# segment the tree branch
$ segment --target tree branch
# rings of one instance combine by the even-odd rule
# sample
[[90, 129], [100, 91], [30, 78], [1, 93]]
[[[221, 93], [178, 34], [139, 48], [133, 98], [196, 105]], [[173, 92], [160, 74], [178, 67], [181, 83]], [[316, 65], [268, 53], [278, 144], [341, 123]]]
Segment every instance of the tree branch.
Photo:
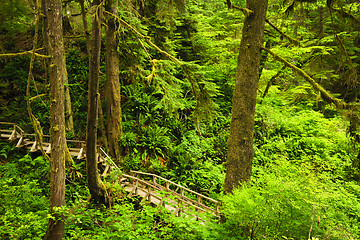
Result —
[[196, 90], [195, 83], [194, 79], [193, 79], [183, 63], [178, 59], [165, 51], [159, 48], [158, 46], [151, 42], [150, 37], [144, 35], [139, 32], [125, 21], [119, 17], [107, 11], [104, 11], [104, 13], [108, 14], [115, 18], [121, 23], [136, 34], [137, 35], [145, 40], [148, 44], [159, 52], [164, 55], [172, 61], [176, 63], [183, 69], [185, 73], [188, 77], [194, 93], [195, 98], [198, 98], [198, 94]]
[[290, 42], [291, 43], [297, 46], [301, 45], [299, 44], [301, 43], [297, 40], [291, 37], [285, 33], [283, 32], [273, 24], [267, 19], [265, 20], [266, 22], [267, 23], [282, 36], [289, 40]]
[[351, 104], [347, 103], [342, 100], [335, 97], [329, 92], [326, 90], [304, 71], [301, 69], [292, 64], [285, 59], [280, 56], [279, 55], [264, 47], [261, 47], [261, 49], [266, 51], [271, 54], [274, 58], [275, 59], [281, 62], [287, 67], [291, 68], [295, 71], [301, 76], [312, 86], [315, 91], [320, 92], [321, 96], [326, 102], [331, 103], [335, 105], [337, 109], [341, 110], [344, 109], [354, 109], [359, 108], [359, 104]]
[[228, 7], [228, 9], [232, 9], [231, 8], [239, 10], [243, 12], [246, 17], [249, 17], [252, 13], [253, 15], [253, 11], [247, 8], [238, 7], [238, 6], [232, 4], [231, 0], [227, 0], [225, 3]]
[[39, 48], [41, 49], [31, 50], [27, 51], [18, 53], [12, 53], [0, 54], [0, 57], [13, 57], [25, 55], [33, 55], [37, 57], [44, 58], [51, 58], [51, 56], [39, 54], [34, 51], [38, 51], [43, 49], [44, 48]]
[[338, 9], [331, 6], [329, 6], [330, 10], [333, 10], [343, 17], [346, 18], [350, 19], [350, 20], [359, 25], [360, 24], [360, 20], [350, 13], [347, 12], [342, 9]]

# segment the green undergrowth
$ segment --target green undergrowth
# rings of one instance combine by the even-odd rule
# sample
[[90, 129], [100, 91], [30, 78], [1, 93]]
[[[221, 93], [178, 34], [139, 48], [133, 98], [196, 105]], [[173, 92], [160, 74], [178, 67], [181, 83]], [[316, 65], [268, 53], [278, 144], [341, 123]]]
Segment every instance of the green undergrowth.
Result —
[[308, 104], [300, 105], [292, 105], [271, 96], [262, 104], [257, 106], [255, 151], [252, 180], [250, 183], [235, 191], [233, 195], [224, 196], [222, 212], [227, 218], [224, 229], [230, 239], [359, 239], [360, 235], [359, 221], [360, 211], [360, 191], [358, 175], [358, 169], [353, 165], [356, 158], [356, 145], [352, 144], [346, 133], [346, 123], [339, 115], [326, 118], [323, 114], [311, 109]]
[[[352, 144], [346, 133], [347, 124], [340, 115], [333, 114], [330, 116], [313, 110], [313, 106], [307, 102], [295, 105], [271, 94], [257, 106], [255, 128], [255, 153], [252, 179], [250, 183], [235, 191], [233, 195], [222, 196], [222, 187], [224, 180], [227, 130], [219, 130], [228, 125], [228, 120], [220, 117], [212, 124], [200, 123], [196, 129], [176, 134], [171, 126], [161, 128], [154, 123], [149, 128], [130, 128], [136, 136], [140, 132], [152, 131], [163, 135], [155, 140], [142, 141], [128, 134], [128, 142], [123, 147], [133, 158], [126, 158], [122, 169], [149, 170], [182, 185], [221, 201], [222, 223], [217, 219], [196, 222], [196, 217], [175, 217], [162, 208], [150, 206], [145, 202], [135, 198], [127, 198], [126, 194], [116, 181], [117, 177], [113, 174], [105, 179], [113, 204], [108, 208], [90, 205], [88, 201], [89, 192], [86, 187], [85, 162], [77, 161], [67, 170], [66, 191], [66, 208], [60, 209], [65, 215], [66, 229], [65, 233], [66, 239], [245, 239], [359, 239], [360, 193], [358, 168], [356, 168], [356, 145]], [[27, 154], [13, 147], [15, 145], [2, 142], [0, 146], [0, 214], [0, 239], [40, 239], [44, 236], [47, 226], [49, 201], [49, 165], [42, 157]], [[149, 133], [142, 138], [152, 137]]]
[[1, 161], [0, 168], [0, 239], [40, 239], [46, 231], [47, 223], [47, 217], [49, 205], [48, 192], [48, 182], [49, 164], [41, 157], [32, 158], [30, 155], [20, 155], [24, 153], [3, 142], [0, 142], [0, 157]]

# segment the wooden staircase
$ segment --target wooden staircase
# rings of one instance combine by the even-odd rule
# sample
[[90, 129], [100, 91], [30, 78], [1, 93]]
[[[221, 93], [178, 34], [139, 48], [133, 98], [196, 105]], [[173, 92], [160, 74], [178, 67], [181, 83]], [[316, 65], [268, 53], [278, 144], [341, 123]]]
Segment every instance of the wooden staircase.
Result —
[[[135, 196], [139, 196], [152, 204], [163, 206], [177, 216], [182, 214], [189, 215], [192, 211], [196, 217], [196, 213], [207, 212], [219, 217], [219, 202], [213, 199], [184, 187], [160, 176], [150, 173], [134, 171], [129, 174], [122, 174], [119, 177], [120, 184], [128, 194], [129, 197]], [[16, 142], [16, 147], [27, 147], [32, 152], [40, 151], [38, 144], [35, 139], [35, 134], [26, 134], [17, 124], [5, 122], [0, 122], [0, 139]], [[101, 176], [106, 176], [111, 169], [120, 169], [111, 159], [103, 149], [98, 147], [97, 155], [99, 163], [103, 164], [105, 169]], [[79, 146], [69, 148], [70, 154], [78, 159], [86, 159], [85, 148], [85, 142], [76, 140], [66, 140], [68, 144]], [[51, 137], [48, 135], [43, 135], [43, 149], [47, 154], [51, 154], [51, 144], [45, 141]]]

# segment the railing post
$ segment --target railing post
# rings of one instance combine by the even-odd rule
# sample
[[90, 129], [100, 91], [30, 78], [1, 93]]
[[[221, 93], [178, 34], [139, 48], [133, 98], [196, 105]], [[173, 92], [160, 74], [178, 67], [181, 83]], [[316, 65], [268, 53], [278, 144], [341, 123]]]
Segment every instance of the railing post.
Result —
[[184, 196], [184, 190], [185, 189], [181, 188], [181, 197], [183, 200]]
[[218, 215], [219, 213], [219, 203], [217, 202], [215, 206], [215, 214]]
[[135, 195], [138, 195], [138, 181], [136, 178], [135, 187], [135, 192], [134, 190]]
[[15, 139], [16, 139], [17, 135], [16, 137], [17, 133], [16, 135], [16, 126], [14, 123], [13, 128], [13, 130], [9, 139], [11, 141]]
[[170, 190], [169, 187], [169, 182], [166, 181], [165, 183], [166, 187], [166, 190]]
[[20, 138], [16, 146], [17, 148], [21, 147], [24, 140], [24, 132], [20, 129], [19, 129], [21, 133], [20, 136]]
[[198, 194], [197, 196], [197, 206], [200, 207], [201, 199], [201, 198]]
[[148, 197], [148, 201], [152, 202], [151, 201], [151, 187], [152, 186], [148, 185], [148, 195], [149, 193]]

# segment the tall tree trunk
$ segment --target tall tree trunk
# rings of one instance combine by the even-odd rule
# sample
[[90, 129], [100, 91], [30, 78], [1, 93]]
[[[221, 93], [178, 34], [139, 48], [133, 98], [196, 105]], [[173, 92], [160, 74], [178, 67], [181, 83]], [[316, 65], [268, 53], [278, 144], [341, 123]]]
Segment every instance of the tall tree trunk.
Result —
[[43, 1], [43, 11], [46, 18], [47, 45], [49, 54], [52, 56], [49, 70], [50, 86], [50, 132], [51, 154], [51, 159], [50, 163], [51, 167], [50, 198], [50, 213], [57, 219], [55, 220], [50, 218], [49, 221], [45, 239], [62, 239], [64, 236], [64, 225], [63, 216], [54, 213], [53, 210], [56, 207], [60, 207], [65, 205], [65, 163], [67, 151], [65, 133], [65, 119], [64, 96], [64, 84], [67, 77], [64, 46], [63, 42], [62, 19], [61, 0], [47, 0]]
[[[66, 131], [70, 132], [74, 131], [73, 122], [73, 117], [71, 104], [70, 91], [68, 85], [68, 77], [66, 68], [65, 66], [64, 72], [65, 70], [64, 77], [64, 89], [65, 103], [64, 101], [65, 109], [65, 127]], [[49, 45], [48, 38], [48, 33], [46, 30], [48, 27], [47, 19], [45, 18], [43, 22], [43, 30], [44, 28], [43, 34], [44, 42], [48, 51], [49, 48], [48, 43]], [[42, 0], [42, 8], [45, 9], [44, 6], [45, 8], [46, 1]]]
[[99, 85], [100, 60], [101, 38], [102, 33], [101, 28], [101, 23], [103, 11], [101, 0], [94, 0], [93, 5], [95, 12], [92, 18], [92, 37], [90, 43], [89, 70], [88, 97], [88, 108], [87, 123], [86, 146], [87, 170], [87, 177], [88, 187], [93, 201], [100, 203], [106, 203], [106, 192], [98, 171], [97, 160], [97, 151], [96, 147], [97, 139], [98, 103]]
[[[72, 132], [74, 131], [73, 116], [71, 104], [70, 90], [68, 84], [68, 77], [67, 72], [65, 76], [66, 76], [64, 84], [65, 98], [65, 128], [67, 132]], [[70, 23], [69, 18], [68, 16], [63, 16], [63, 32], [67, 32], [69, 33], [72, 31]], [[67, 6], [65, 3], [65, 12], [67, 12]], [[67, 71], [66, 69], [65, 67], [65, 71]]]
[[[65, 125], [66, 131], [71, 132], [75, 131], [74, 130], [73, 121], [73, 116], [71, 104], [70, 91], [68, 84], [68, 80], [67, 73], [65, 74], [66, 78], [63, 80], [65, 80], [64, 85], [65, 103]], [[66, 68], [65, 71], [67, 71]]]
[[227, 157], [227, 169], [224, 187], [224, 193], [230, 193], [244, 182], [250, 180], [252, 168], [253, 152], [253, 139], [254, 117], [258, 84], [261, 49], [263, 41], [263, 36], [268, 0], [247, 0], [247, 8], [254, 12], [245, 18], [242, 34], [242, 39], [240, 45], [240, 50], [238, 58], [236, 79], [232, 103], [232, 114], [230, 126], [230, 133], [227, 144], [228, 148]]
[[88, 23], [87, 23], [85, 7], [84, 0], [78, 0], [79, 4], [80, 4], [82, 19], [84, 29], [85, 33], [86, 41], [86, 47], [88, 55], [89, 57], [90, 55], [90, 35], [88, 27]]
[[[106, 42], [106, 90], [107, 112], [107, 124], [108, 142], [110, 154], [116, 159], [120, 158], [119, 142], [122, 135], [122, 126], [121, 103], [120, 89], [119, 74], [119, 57], [117, 49], [118, 45], [116, 35], [116, 22], [113, 17], [108, 15], [107, 19]], [[112, 14], [117, 15], [117, 0], [107, 0], [106, 2], [105, 9]]]

